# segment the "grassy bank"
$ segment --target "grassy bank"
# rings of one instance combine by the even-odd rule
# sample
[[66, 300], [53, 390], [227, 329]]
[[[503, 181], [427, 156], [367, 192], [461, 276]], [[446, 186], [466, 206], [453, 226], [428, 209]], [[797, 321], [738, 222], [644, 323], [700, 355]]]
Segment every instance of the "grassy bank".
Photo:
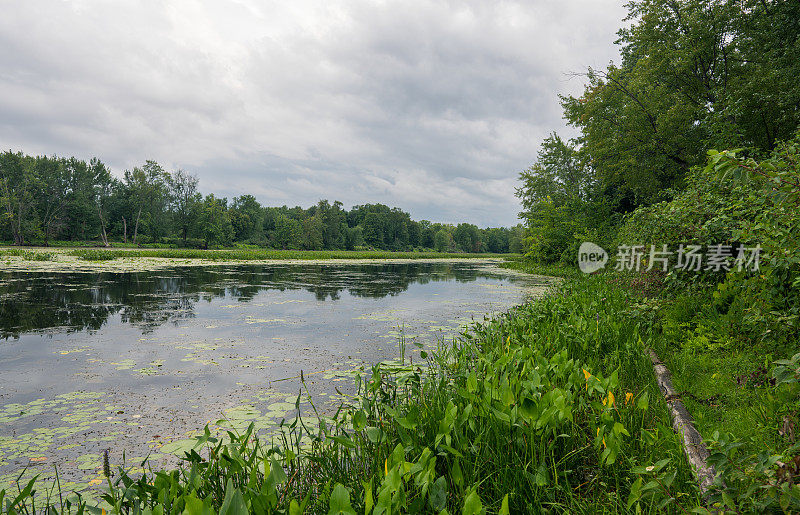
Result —
[[204, 250], [200, 249], [112, 249], [84, 248], [68, 249], [64, 248], [54, 249], [37, 249], [1, 248], [0, 256], [14, 256], [33, 261], [46, 261], [55, 260], [58, 255], [65, 254], [87, 261], [105, 261], [117, 259], [146, 258], [205, 260], [212, 261], [253, 261], [276, 260], [324, 260], [407, 259], [496, 258], [520, 258], [515, 254], [467, 253], [370, 251], [310, 251], [288, 250], [244, 249]]
[[575, 279], [580, 278], [583, 274], [575, 267], [558, 264], [547, 265], [547, 264], [536, 263], [519, 255], [507, 255], [504, 262], [498, 267], [520, 271], [528, 274], [549, 276], [550, 277], [559, 277], [567, 279]]
[[796, 512], [800, 507], [800, 447], [798, 421], [800, 406], [800, 356], [796, 340], [776, 335], [770, 330], [756, 331], [746, 318], [748, 310], [731, 308], [731, 299], [725, 299], [725, 285], [697, 284], [693, 286], [682, 283], [679, 290], [667, 290], [660, 296], [636, 306], [640, 316], [647, 321], [653, 347], [672, 372], [674, 385], [696, 421], [697, 428], [707, 440], [712, 453], [710, 462], [716, 466], [720, 481], [720, 492], [725, 491], [728, 509], [743, 512], [777, 511]]
[[172, 249], [78, 249], [71, 252], [71, 254], [87, 260], [104, 260], [111, 259], [144, 257], [174, 259], [199, 259], [217, 261], [245, 260], [249, 261], [266, 260], [316, 260], [339, 259], [422, 259], [459, 258], [483, 258], [492, 257], [496, 258], [507, 256], [500, 254], [480, 254], [421, 252], [363, 251], [311, 251], [289, 250], [238, 249], [224, 250]]
[[[638, 297], [600, 277], [567, 282], [551, 295], [518, 308], [497, 319], [479, 324], [426, 358], [428, 363], [372, 369], [359, 384], [358, 393], [326, 426], [298, 419], [286, 426], [283, 439], [269, 443], [255, 441], [249, 433], [201, 436], [182, 470], [149, 472], [141, 477], [129, 477], [121, 467], [113, 473], [106, 496], [107, 509], [125, 513], [240, 513], [244, 512], [327, 513], [462, 512], [466, 513], [571, 512], [681, 511], [699, 505], [697, 490], [642, 350], [645, 344], [641, 323], [629, 308]], [[31, 486], [20, 485], [20, 492], [6, 492], [0, 503], [7, 510], [32, 509]], [[57, 512], [77, 513], [79, 501], [52, 493], [50, 499]], [[310, 435], [311, 444], [300, 443]]]

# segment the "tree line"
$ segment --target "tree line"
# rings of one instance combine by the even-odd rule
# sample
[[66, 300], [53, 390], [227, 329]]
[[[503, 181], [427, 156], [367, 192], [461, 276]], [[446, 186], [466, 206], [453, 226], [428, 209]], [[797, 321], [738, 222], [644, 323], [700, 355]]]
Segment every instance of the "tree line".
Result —
[[455, 225], [412, 220], [407, 212], [380, 204], [357, 205], [347, 211], [339, 201], [321, 200], [310, 208], [264, 207], [250, 194], [229, 199], [199, 192], [197, 177], [182, 170], [169, 172], [153, 160], [127, 171], [117, 179], [98, 158], [87, 161], [71, 158], [26, 155], [20, 152], [6, 151], [0, 155], [0, 239], [18, 245], [39, 244], [48, 245], [55, 241], [95, 241], [107, 247], [114, 241], [135, 245], [156, 244], [195, 247], [224, 246], [247, 244], [282, 249], [319, 250], [349, 250], [372, 249], [406, 251], [417, 249], [433, 249], [440, 252], [520, 252], [523, 227], [482, 229], [468, 222]]
[[582, 95], [561, 97], [565, 120], [580, 131], [578, 137], [566, 141], [553, 132], [543, 143], [534, 165], [520, 173], [521, 185], [517, 192], [523, 204], [528, 254], [541, 262], [573, 261], [581, 241], [588, 240], [611, 245], [618, 230], [635, 210], [676, 199], [697, 185], [695, 169], [705, 164], [708, 150], [738, 148], [743, 156], [764, 159], [783, 141], [792, 139], [800, 123], [800, 2], [783, 0], [639, 0], [628, 3], [628, 26], [618, 32], [622, 63], [588, 71]]

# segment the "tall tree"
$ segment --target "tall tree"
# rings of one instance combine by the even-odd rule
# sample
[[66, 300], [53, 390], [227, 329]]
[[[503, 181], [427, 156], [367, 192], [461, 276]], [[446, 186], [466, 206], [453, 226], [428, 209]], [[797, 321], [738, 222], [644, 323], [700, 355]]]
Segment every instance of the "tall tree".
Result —
[[595, 171], [605, 194], [613, 199], [620, 211], [628, 211], [637, 206], [654, 202], [685, 186], [684, 178], [690, 167], [704, 161], [706, 148], [741, 146], [768, 152], [778, 140], [790, 137], [800, 121], [800, 91], [796, 79], [800, 70], [800, 4], [795, 0], [636, 0], [628, 4], [630, 26], [620, 31], [622, 62], [602, 70], [588, 70], [588, 83], [582, 96], [562, 98], [567, 120], [582, 131], [582, 152]]
[[229, 210], [230, 217], [235, 231], [235, 237], [237, 241], [246, 241], [263, 240], [264, 222], [264, 210], [253, 195], [244, 195], [239, 197], [235, 197]]
[[229, 218], [226, 199], [220, 199], [211, 194], [206, 196], [200, 208], [199, 225], [200, 233], [205, 240], [207, 246], [212, 245], [229, 245], [233, 242], [234, 236], [234, 231], [233, 226]]
[[124, 171], [124, 181], [130, 205], [129, 217], [134, 221], [133, 243], [138, 243], [138, 237], [140, 225], [144, 228], [145, 232], [151, 239], [156, 240], [166, 233], [166, 209], [169, 204], [170, 196], [169, 182], [171, 178], [157, 162], [148, 160], [142, 167], [136, 167], [131, 171]]
[[3, 207], [3, 217], [9, 224], [15, 245], [24, 245], [27, 241], [35, 236], [38, 229], [37, 212], [32, 208], [35, 206], [37, 181], [35, 170], [35, 160], [20, 153], [15, 153], [8, 151], [0, 155], [0, 201]]
[[463, 252], [480, 252], [482, 249], [482, 245], [480, 231], [476, 225], [465, 223], [461, 223], [456, 228], [453, 235], [454, 240]]
[[324, 248], [333, 249], [339, 249], [345, 247], [345, 231], [347, 227], [347, 222], [346, 213], [342, 210], [343, 204], [336, 200], [332, 205], [326, 200], [320, 200], [316, 205], [317, 214], [321, 217], [323, 236], [323, 244]]
[[297, 249], [300, 247], [302, 235], [302, 226], [300, 222], [295, 219], [291, 218], [279, 213], [275, 218], [275, 229], [272, 238], [274, 244], [278, 247], [284, 249]]
[[106, 247], [110, 246], [108, 238], [109, 217], [109, 213], [115, 189], [116, 181], [111, 175], [107, 167], [97, 159], [94, 158], [90, 161], [88, 169], [92, 178], [92, 199], [97, 211], [98, 219], [100, 223], [100, 234], [102, 242]]
[[176, 224], [185, 245], [187, 240], [190, 229], [195, 225], [199, 214], [199, 206], [202, 201], [202, 197], [198, 190], [198, 178], [194, 175], [188, 173], [181, 169], [172, 173], [169, 180], [170, 192], [170, 196], [172, 203], [172, 210]]
[[302, 248], [305, 250], [320, 250], [323, 248], [324, 238], [324, 225], [322, 216], [319, 212], [314, 215], [306, 218], [302, 221], [302, 227], [303, 235]]
[[51, 157], [42, 156], [35, 159], [34, 168], [36, 190], [35, 194], [38, 217], [41, 224], [41, 232], [45, 246], [49, 245], [49, 241], [55, 236], [63, 221], [63, 217], [68, 201], [70, 176], [77, 173], [76, 169], [82, 164], [74, 158], [68, 160]]

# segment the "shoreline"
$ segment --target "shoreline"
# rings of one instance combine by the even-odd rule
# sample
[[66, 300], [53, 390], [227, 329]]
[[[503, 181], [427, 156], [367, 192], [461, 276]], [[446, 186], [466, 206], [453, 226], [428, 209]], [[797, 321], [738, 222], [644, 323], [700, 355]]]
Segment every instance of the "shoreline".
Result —
[[[218, 259], [211, 257], [168, 257], [140, 256], [129, 254], [159, 252], [180, 254], [185, 249], [90, 249], [94, 251], [114, 253], [122, 250], [126, 255], [104, 259], [89, 259], [76, 255], [76, 251], [87, 250], [82, 248], [14, 247], [2, 247], [0, 251], [0, 271], [17, 272], [126, 272], [151, 271], [177, 267], [249, 265], [321, 265], [325, 264], [334, 265], [404, 264], [417, 263], [484, 263], [499, 264], [509, 260], [501, 255], [486, 256], [488, 255], [441, 257], [440, 253], [419, 253], [420, 257], [408, 257], [412, 253], [398, 252], [398, 257], [386, 257], [389, 252], [373, 251], [374, 257], [369, 256], [370, 252], [352, 251], [352, 257], [346, 257], [346, 253], [351, 251], [290, 251], [251, 250], [245, 249], [194, 251], [190, 249], [187, 253], [194, 254], [198, 252], [242, 254], [243, 258]], [[48, 256], [46, 260], [28, 259], [24, 256], [8, 254], [10, 250]], [[243, 257], [253, 253], [278, 254], [285, 253], [287, 257], [251, 258]], [[301, 252], [309, 252], [309, 258], [296, 257]], [[516, 275], [512, 269], [502, 269], [510, 275]], [[331, 257], [319, 257], [326, 252], [330, 253]], [[531, 276], [523, 272], [524, 276]]]

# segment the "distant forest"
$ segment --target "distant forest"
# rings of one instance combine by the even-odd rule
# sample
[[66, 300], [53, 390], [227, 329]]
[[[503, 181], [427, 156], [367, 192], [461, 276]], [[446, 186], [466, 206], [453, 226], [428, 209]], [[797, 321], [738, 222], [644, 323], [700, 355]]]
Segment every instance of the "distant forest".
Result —
[[6, 151], [0, 155], [0, 239], [17, 245], [50, 244], [55, 241], [79, 242], [94, 241], [107, 247], [113, 241], [136, 245], [163, 245], [204, 248], [212, 246], [252, 245], [280, 249], [323, 250], [351, 250], [374, 249], [404, 251], [419, 249], [433, 249], [440, 252], [521, 252], [523, 227], [483, 229], [466, 223], [454, 225], [412, 220], [407, 212], [380, 204], [358, 205], [347, 211], [341, 202], [322, 200], [312, 207], [264, 207], [251, 195], [243, 195], [230, 200], [198, 192], [198, 177], [180, 170], [170, 173], [153, 161], [126, 171], [121, 180], [114, 177], [101, 161], [94, 159], [88, 162], [72, 158], [32, 156]]

